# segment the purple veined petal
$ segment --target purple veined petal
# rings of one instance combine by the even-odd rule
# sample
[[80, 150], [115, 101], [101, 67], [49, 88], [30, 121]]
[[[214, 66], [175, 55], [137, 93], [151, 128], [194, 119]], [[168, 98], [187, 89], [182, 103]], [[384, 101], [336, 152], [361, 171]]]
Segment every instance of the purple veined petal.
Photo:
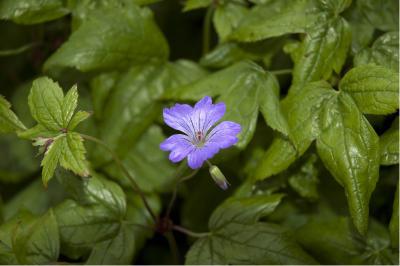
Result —
[[184, 159], [188, 154], [192, 152], [195, 148], [185, 135], [181, 134], [175, 134], [163, 141], [160, 145], [160, 149], [166, 151], [171, 151], [169, 158], [172, 162], [176, 163]]
[[193, 111], [193, 107], [187, 104], [175, 104], [173, 107], [169, 108], [164, 108], [163, 111], [163, 117], [166, 124], [172, 128], [173, 128], [187, 134], [188, 135], [190, 135], [194, 134], [193, 130], [190, 126], [190, 123], [188, 123], [188, 120], [191, 115]]
[[241, 130], [241, 126], [237, 123], [229, 121], [223, 121], [210, 131], [211, 132], [207, 135], [207, 139], [206, 141], [207, 145], [213, 145], [218, 147], [222, 149], [227, 148], [235, 144], [238, 140], [237, 136], [240, 132]]
[[193, 114], [192, 112], [191, 119], [193, 122], [195, 128], [195, 132], [201, 132], [205, 135], [212, 126], [218, 121], [222, 118], [225, 113], [226, 107], [224, 103], [212, 104], [212, 100], [210, 96], [206, 96], [195, 104]]
[[210, 145], [207, 145], [200, 148], [197, 148], [192, 151], [188, 156], [188, 164], [190, 168], [195, 169], [201, 168], [204, 162], [205, 161], [211, 158], [217, 153], [218, 153], [219, 149], [218, 147]]

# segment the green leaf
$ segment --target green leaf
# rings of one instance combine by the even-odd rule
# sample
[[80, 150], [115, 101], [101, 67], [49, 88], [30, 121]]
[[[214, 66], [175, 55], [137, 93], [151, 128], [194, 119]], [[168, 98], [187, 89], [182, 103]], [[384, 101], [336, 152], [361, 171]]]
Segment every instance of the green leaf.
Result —
[[321, 79], [328, 79], [331, 75], [333, 70], [337, 73], [339, 73], [344, 65], [351, 42], [351, 32], [348, 23], [343, 18], [340, 17], [315, 26], [309, 29], [308, 33], [304, 39], [300, 48], [299, 53], [300, 55], [294, 66], [292, 88], [295, 90], [299, 90], [306, 83], [312, 81], [317, 81]]
[[45, 187], [47, 187], [47, 185], [49, 181], [53, 176], [56, 169], [59, 161], [62, 155], [64, 144], [63, 139], [65, 138], [63, 137], [56, 139], [50, 146], [48, 146], [47, 150], [44, 155], [44, 157], [41, 163], [42, 169], [42, 180]]
[[78, 94], [77, 87], [75, 84], [67, 93], [63, 99], [61, 106], [62, 106], [61, 112], [62, 114], [62, 122], [63, 128], [67, 128], [72, 117], [73, 116], [78, 103]]
[[399, 19], [398, 15], [399, 11], [399, 5], [398, 1], [374, 0], [364, 0], [362, 1], [357, 1], [357, 7], [367, 20], [375, 27], [382, 31], [398, 31]]
[[318, 174], [318, 170], [315, 164], [317, 158], [314, 154], [308, 158], [301, 167], [298, 172], [293, 174], [288, 177], [288, 182], [292, 189], [296, 191], [299, 195], [310, 200], [314, 200], [318, 198], [318, 193], [317, 186], [319, 182], [318, 177], [317, 179]]
[[187, 0], [186, 2], [185, 0], [183, 12], [185, 12], [196, 9], [203, 8], [207, 7], [208, 6], [212, 3], [212, 0]]
[[[132, 177], [134, 178], [142, 190], [148, 192], [160, 192], [169, 191], [175, 185], [176, 179], [176, 171], [170, 162], [166, 157], [164, 152], [160, 150], [159, 145], [165, 138], [160, 127], [153, 125], [143, 135], [138, 141], [134, 148], [126, 154], [123, 163]], [[127, 178], [125, 173], [121, 171], [118, 165], [113, 164], [106, 168], [106, 170], [109, 175], [117, 180], [126, 187], [131, 187], [131, 181]], [[161, 176], [160, 173], [164, 173]]]
[[399, 41], [399, 34], [396, 30], [396, 32], [389, 32], [382, 35], [377, 39], [376, 39], [371, 48], [366, 48], [357, 53], [354, 59], [354, 65], [357, 66], [369, 64], [373, 64], [383, 66], [391, 69], [397, 72], [399, 71], [399, 49], [398, 45]]
[[128, 5], [129, 1], [126, 7], [122, 8], [110, 7], [100, 8], [89, 13], [87, 18], [77, 30], [71, 34], [70, 38], [45, 62], [44, 69], [48, 70], [54, 67], [73, 67], [84, 72], [89, 71], [111, 69], [122, 69], [136, 63], [145, 63], [152, 60], [158, 60], [165, 61], [168, 57], [168, 46], [165, 39], [155, 23], [151, 11], [146, 8], [140, 8], [132, 3]]
[[69, 130], [73, 130], [82, 122], [87, 119], [91, 116], [91, 113], [84, 111], [79, 111], [77, 112], [76, 112], [68, 123], [67, 128]]
[[259, 61], [263, 62], [266, 66], [270, 66], [272, 59], [279, 51], [285, 40], [284, 38], [273, 38], [266, 40], [257, 42], [245, 43], [228, 42], [222, 43], [218, 45], [210, 52], [201, 58], [200, 63], [203, 66], [211, 68], [223, 68], [231, 65], [240, 61], [247, 60]]
[[0, 19], [4, 19], [11, 20], [16, 23], [21, 24], [35, 24], [53, 20], [64, 16], [68, 14], [69, 10], [63, 6], [63, 0], [39, 0], [41, 1], [33, 0], [2, 0], [0, 3]]
[[384, 134], [380, 136], [380, 157], [381, 157], [380, 161], [381, 165], [389, 165], [398, 164], [399, 162], [399, 121], [398, 116], [393, 122], [391, 128], [387, 130]]
[[352, 0], [320, 0], [319, 3], [321, 7], [322, 10], [327, 11], [332, 13], [332, 15], [336, 15], [336, 16], [342, 12], [350, 6], [352, 2]]
[[223, 203], [215, 210], [210, 218], [209, 223], [209, 228], [212, 230], [217, 230], [222, 228], [226, 225], [230, 223], [256, 223], [260, 218], [265, 216], [273, 212], [280, 202], [283, 196], [282, 194], [275, 194], [271, 195], [259, 195], [247, 197], [233, 197], [229, 198]]
[[12, 241], [13, 249], [16, 255], [18, 261], [22, 264], [42, 264], [51, 263], [58, 260], [60, 247], [58, 225], [52, 210], [51, 210], [45, 215], [39, 218], [35, 218], [27, 216], [21, 216], [21, 222], [16, 227]]
[[[100, 125], [100, 133], [102, 140], [115, 149], [118, 154], [123, 157], [131, 150], [136, 142], [154, 120], [161, 113], [161, 104], [157, 101], [163, 94], [165, 89], [184, 85], [198, 79], [207, 73], [194, 63], [184, 60], [173, 63], [168, 63], [160, 65], [155, 65], [151, 64], [147, 65], [133, 67], [123, 74], [110, 93], [106, 105], [104, 106], [103, 119]], [[111, 158], [109, 154], [97, 153], [96, 159], [101, 162]]]
[[257, 5], [251, 9], [245, 17], [241, 21], [229, 37], [229, 39], [245, 42], [251, 42], [292, 33], [301, 33], [305, 32], [307, 28], [315, 22], [317, 17], [314, 4], [312, 0], [273, 0], [264, 5]]
[[228, 36], [235, 30], [242, 19], [246, 17], [248, 10], [246, 6], [241, 4], [237, 4], [233, 2], [229, 2], [225, 4], [218, 5], [215, 11], [213, 18], [213, 22], [217, 33], [219, 37], [220, 42], [226, 41]]
[[85, 154], [86, 152], [83, 144], [83, 140], [81, 136], [77, 133], [73, 132], [68, 132], [64, 137], [59, 140], [63, 142], [62, 150], [62, 154], [60, 158], [60, 165], [66, 169], [73, 171], [76, 174], [85, 177], [89, 175], [88, 162], [86, 161]]
[[94, 116], [97, 120], [101, 120], [103, 116], [104, 108], [107, 102], [108, 96], [109, 98], [110, 93], [120, 77], [120, 72], [106, 72], [108, 73], [103, 73], [97, 76], [91, 80], [90, 84], [93, 104]]
[[24, 130], [26, 129], [22, 122], [19, 119], [10, 109], [11, 105], [0, 95], [0, 133], [4, 133], [13, 132], [17, 130]]
[[206, 95], [213, 97], [218, 95], [217, 101], [225, 102], [227, 111], [223, 119], [236, 122], [241, 125], [242, 130], [239, 136], [239, 140], [236, 146], [242, 149], [246, 146], [253, 136], [256, 124], [259, 109], [261, 110], [268, 125], [274, 129], [287, 134], [287, 126], [286, 121], [280, 109], [279, 98], [279, 86], [274, 76], [253, 63], [245, 61], [236, 64], [228, 68], [217, 72], [189, 85], [172, 90], [167, 91], [166, 96], [167, 98], [183, 100], [197, 100]]
[[299, 155], [295, 147], [292, 142], [288, 139], [281, 136], [276, 136], [273, 141], [269, 147], [260, 160], [260, 161], [251, 178], [253, 180], [261, 180], [272, 176], [277, 174], [286, 169], [297, 159]]
[[347, 198], [352, 219], [358, 231], [362, 234], [366, 233], [368, 224], [369, 200], [378, 179], [379, 161], [379, 139], [374, 130], [365, 117], [361, 114], [352, 98], [346, 94], [342, 94], [337, 97], [331, 99], [325, 104], [323, 114], [321, 118], [322, 124], [322, 133], [317, 140], [317, 150], [324, 164], [341, 186], [345, 188]]
[[260, 195], [260, 196], [244, 198], [233, 198], [229, 199], [214, 211], [210, 219], [209, 226], [211, 230], [210, 235], [199, 239], [193, 244], [186, 256], [186, 264], [296, 264], [312, 264], [316, 262], [303, 251], [290, 236], [289, 232], [278, 225], [269, 223], [257, 222], [260, 217], [273, 211], [281, 199], [282, 195], [272, 195], [268, 196]]
[[395, 112], [399, 106], [398, 100], [399, 94], [398, 89], [399, 77], [398, 73], [384, 67], [372, 65], [367, 65], [365, 66], [361, 66], [351, 69], [343, 78], [340, 82], [339, 86], [341, 90], [351, 95], [359, 108], [363, 113], [372, 114], [387, 114]]
[[398, 250], [399, 246], [399, 184], [397, 184], [397, 187], [394, 201], [393, 202], [393, 210], [392, 215], [389, 226], [390, 236], [391, 240], [391, 244], [394, 249]]

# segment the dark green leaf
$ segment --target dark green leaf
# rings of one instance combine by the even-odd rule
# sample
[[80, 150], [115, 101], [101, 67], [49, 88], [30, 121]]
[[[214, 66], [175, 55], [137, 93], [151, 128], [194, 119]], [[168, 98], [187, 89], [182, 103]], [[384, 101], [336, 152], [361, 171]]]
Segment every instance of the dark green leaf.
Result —
[[355, 101], [358, 107], [363, 113], [372, 114], [387, 114], [395, 112], [399, 106], [398, 100], [399, 94], [398, 90], [399, 76], [395, 71], [380, 66], [370, 65], [354, 67], [347, 73], [340, 82], [339, 86], [341, 90], [351, 95]]
[[35, 24], [44, 22], [56, 19], [64, 16], [69, 13], [69, 10], [63, 6], [63, 0], [2, 0], [0, 3], [0, 19], [4, 19], [11, 20], [19, 24]]
[[384, 133], [384, 134], [380, 136], [380, 158], [381, 156], [380, 163], [383, 165], [389, 165], [398, 164], [399, 162], [399, 120], [397, 117], [393, 122], [391, 128]]
[[372, 64], [384, 66], [398, 72], [399, 68], [399, 49], [398, 45], [399, 41], [399, 34], [396, 30], [396, 32], [389, 32], [382, 35], [374, 42], [371, 48], [366, 48], [357, 53], [354, 59], [354, 65], [356, 66], [368, 64]]
[[313, 24], [317, 17], [315, 10], [314, 1], [310, 0], [273, 0], [264, 5], [257, 5], [251, 9], [248, 13], [240, 22], [236, 28], [228, 38], [239, 41], [250, 42], [283, 35], [291, 33], [301, 33], [306, 31], [306, 28]]
[[357, 7], [367, 20], [375, 27], [383, 31], [391, 31], [395, 30], [398, 31], [399, 17], [398, 15], [399, 11], [399, 2], [394, 0], [365, 0], [361, 1], [357, 1]]
[[144, 63], [150, 60], [167, 60], [169, 51], [167, 43], [153, 20], [153, 16], [150, 10], [146, 8], [140, 8], [132, 4], [124, 8], [101, 8], [91, 12], [86, 21], [70, 36], [69, 40], [60, 47], [45, 63], [44, 69], [48, 70], [56, 66], [63, 67], [73, 67], [81, 71], [103, 70], [113, 68], [121, 69], [129, 66], [135, 63]]
[[318, 152], [324, 164], [335, 178], [345, 189], [351, 216], [356, 227], [360, 233], [365, 234], [367, 230], [368, 220], [369, 205], [369, 200], [378, 179], [379, 161], [379, 139], [374, 130], [366, 119], [358, 109], [351, 97], [345, 94], [342, 94], [337, 97], [334, 97], [325, 104], [323, 114], [321, 117], [322, 125], [322, 133], [317, 140], [317, 146]]
[[317, 184], [318, 186], [319, 181], [317, 177], [318, 175], [318, 170], [316, 167], [315, 162], [317, 161], [317, 157], [313, 154], [313, 155], [305, 161], [298, 172], [290, 175], [288, 180], [289, 184], [292, 188], [294, 190], [301, 196], [308, 199], [313, 200], [317, 199], [318, 197]]
[[279, 98], [278, 96], [279, 86], [274, 76], [253, 63], [245, 61], [236, 64], [223, 70], [217, 72], [187, 86], [168, 91], [166, 96], [170, 98], [184, 100], [197, 100], [206, 95], [213, 96], [218, 96], [217, 101], [225, 102], [227, 111], [223, 119], [236, 122], [241, 125], [242, 130], [239, 136], [239, 142], [235, 145], [239, 148], [244, 148], [253, 136], [257, 119], [259, 109], [263, 114], [267, 124], [274, 129], [287, 134], [287, 126], [286, 121], [280, 109]]
[[0, 95], [0, 133], [4, 133], [13, 132], [17, 130], [25, 130], [25, 126], [23, 124], [18, 118], [10, 109], [11, 105]]
[[321, 79], [327, 79], [331, 76], [333, 69], [336, 73], [340, 73], [347, 56], [348, 51], [351, 43], [351, 32], [348, 23], [343, 18], [339, 17], [338, 18], [319, 24], [310, 29], [302, 43], [299, 52], [300, 55], [294, 66], [293, 75], [293, 80], [292, 89], [299, 90], [306, 83], [312, 81], [317, 81]]

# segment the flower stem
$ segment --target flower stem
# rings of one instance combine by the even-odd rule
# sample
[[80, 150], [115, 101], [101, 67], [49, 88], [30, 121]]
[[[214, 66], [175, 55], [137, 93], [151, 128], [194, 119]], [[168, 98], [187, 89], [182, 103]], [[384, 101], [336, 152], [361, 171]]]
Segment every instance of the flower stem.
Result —
[[79, 134], [82, 138], [96, 143], [99, 144], [107, 150], [109, 151], [112, 156], [114, 160], [127, 177], [129, 178], [132, 184], [133, 189], [138, 193], [142, 200], [147, 210], [155, 223], [157, 222], [157, 218], [153, 211], [152, 210], [145, 196], [143, 191], [140, 188], [135, 180], [124, 165], [119, 157], [106, 143], [99, 139], [92, 136], [87, 135], [83, 134]]
[[292, 69], [283, 69], [281, 70], [274, 70], [269, 72], [276, 75], [281, 75], [288, 74], [292, 73]]
[[189, 236], [191, 236], [196, 238], [200, 238], [205, 237], [211, 235], [211, 233], [210, 232], [200, 233], [191, 231], [181, 226], [177, 225], [173, 225], [173, 230], [183, 233]]
[[209, 52], [210, 46], [210, 36], [211, 22], [212, 16], [214, 9], [213, 5], [210, 5], [207, 10], [204, 20], [203, 27], [203, 47], [202, 45], [203, 51], [202, 50], [204, 56], [206, 54]]
[[179, 252], [175, 238], [172, 232], [168, 232], [164, 234], [164, 235], [168, 241], [169, 246], [172, 254], [173, 260], [173, 264], [178, 265], [179, 265]]
[[177, 194], [178, 186], [185, 181], [188, 180], [196, 175], [199, 170], [200, 169], [197, 169], [190, 174], [186, 176], [180, 178], [176, 184], [174, 188], [174, 189], [171, 200], [170, 200], [166, 213], [166, 217], [169, 217], [172, 210], [173, 205], [176, 199]]

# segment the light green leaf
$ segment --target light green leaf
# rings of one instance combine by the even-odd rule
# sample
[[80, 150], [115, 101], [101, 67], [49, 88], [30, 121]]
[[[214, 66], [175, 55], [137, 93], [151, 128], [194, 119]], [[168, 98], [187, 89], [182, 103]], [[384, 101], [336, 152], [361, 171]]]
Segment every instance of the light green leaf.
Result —
[[[182, 60], [174, 63], [168, 63], [160, 65], [155, 65], [151, 64], [142, 66], [135, 66], [123, 74], [110, 93], [107, 101], [104, 107], [103, 118], [100, 128], [100, 132], [102, 140], [115, 149], [118, 154], [123, 157], [131, 150], [136, 142], [160, 113], [161, 111], [161, 104], [157, 101], [163, 94], [166, 89], [184, 85], [197, 79], [204, 76], [206, 72], [196, 64], [189, 61]], [[110, 159], [110, 153], [97, 153], [96, 161], [102, 162]]]
[[123, 8], [110, 7], [96, 9], [88, 15], [87, 19], [53, 55], [45, 62], [44, 69], [48, 70], [54, 67], [73, 67], [83, 72], [96, 70], [115, 69], [122, 69], [136, 63], [146, 63], [152, 60], [158, 60], [165, 61], [168, 57], [168, 46], [165, 39], [155, 23], [151, 11], [146, 8], [140, 8], [131, 3]]
[[73, 130], [83, 121], [87, 119], [91, 116], [91, 113], [84, 111], [79, 111], [75, 113], [69, 122], [67, 126], [68, 131], [69, 130]]
[[227, 40], [227, 38], [237, 27], [242, 19], [246, 17], [248, 10], [246, 6], [241, 4], [237, 4], [233, 2], [229, 2], [225, 4], [218, 5], [215, 11], [213, 18], [213, 22], [217, 33], [219, 37], [220, 42], [223, 42]]
[[240, 22], [236, 28], [229, 37], [229, 39], [245, 42], [250, 42], [283, 35], [293, 33], [302, 33], [306, 31], [306, 28], [313, 24], [317, 18], [317, 14], [315, 11], [314, 1], [310, 0], [273, 0], [264, 5], [257, 5], [251, 9], [248, 13]]
[[383, 66], [392, 69], [397, 72], [399, 71], [399, 49], [398, 45], [399, 41], [399, 34], [396, 30], [396, 32], [389, 32], [382, 35], [377, 39], [376, 39], [371, 48], [366, 48], [357, 53], [354, 59], [354, 65], [356, 66], [369, 64], [373, 64]]
[[392, 215], [389, 226], [390, 236], [391, 240], [391, 244], [394, 249], [398, 250], [399, 246], [399, 184], [397, 184], [397, 187], [395, 197], [393, 204], [393, 210]]
[[264, 70], [254, 63], [244, 61], [223, 70], [217, 72], [187, 86], [181, 87], [173, 90], [167, 91], [166, 96], [167, 98], [183, 100], [198, 100], [206, 95], [211, 96], [218, 96], [217, 101], [225, 102], [227, 111], [223, 119], [236, 122], [241, 125], [242, 130], [239, 136], [239, 140], [236, 146], [241, 149], [245, 147], [251, 139], [255, 129], [259, 109], [261, 110], [268, 125], [274, 129], [287, 134], [287, 126], [286, 121], [280, 109], [279, 98], [279, 86], [274, 76]]
[[78, 94], [77, 87], [75, 84], [67, 93], [63, 99], [62, 104], [62, 111], [61, 109], [62, 116], [63, 128], [67, 128], [72, 117], [73, 116], [78, 103]]
[[24, 130], [26, 129], [24, 125], [14, 113], [10, 110], [11, 105], [0, 95], [0, 133], [4, 133], [13, 132], [17, 130]]
[[62, 154], [60, 158], [60, 165], [66, 169], [73, 171], [76, 174], [85, 177], [89, 175], [88, 163], [86, 160], [85, 155], [86, 151], [83, 144], [83, 140], [81, 136], [77, 133], [73, 132], [69, 132], [59, 140], [62, 141]]
[[63, 6], [63, 0], [3, 0], [0, 3], [0, 19], [4, 19], [11, 20], [19, 24], [35, 24], [53, 20], [64, 16], [68, 14], [69, 10]]
[[380, 136], [380, 163], [383, 165], [389, 165], [398, 164], [399, 162], [399, 121], [398, 116], [393, 122], [391, 128], [387, 130], [384, 134]]
[[378, 179], [379, 161], [379, 139], [374, 130], [365, 117], [361, 114], [352, 98], [346, 94], [342, 94], [337, 97], [333, 98], [326, 103], [324, 107], [324, 111], [321, 117], [322, 125], [322, 133], [317, 140], [317, 150], [324, 164], [338, 182], [338, 183], [344, 187], [348, 201], [351, 217], [358, 231], [362, 234], [366, 233], [368, 224], [369, 200]]
[[187, 0], [186, 2], [185, 0], [183, 12], [185, 12], [196, 9], [203, 8], [207, 7], [208, 6], [212, 3], [212, 0]]
[[299, 51], [300, 55], [299, 60], [294, 62], [293, 79], [292, 90], [300, 90], [303, 85], [308, 82], [321, 80], [322, 79], [327, 79], [331, 76], [333, 69], [336, 73], [340, 73], [342, 67], [345, 62], [351, 42], [351, 32], [348, 23], [343, 18], [339, 17], [317, 25], [309, 29], [308, 33], [303, 41]]
[[61, 137], [56, 140], [48, 146], [47, 151], [45, 151], [44, 157], [41, 163], [42, 169], [42, 180], [45, 187], [47, 187], [47, 185], [49, 181], [53, 176], [56, 169], [59, 161], [62, 155], [64, 144], [63, 140], [64, 138], [65, 137]]
[[223, 228], [226, 224], [233, 223], [256, 223], [260, 218], [265, 216], [273, 212], [280, 202], [283, 196], [282, 194], [275, 194], [271, 195], [260, 195], [245, 197], [233, 197], [229, 198], [223, 203], [215, 210], [210, 218], [209, 223], [209, 228], [212, 230], [217, 230]]
[[[136, 144], [133, 149], [127, 153], [123, 162], [129, 173], [136, 181], [142, 190], [148, 192], [159, 192], [168, 191], [175, 185], [176, 179], [176, 171], [171, 163], [166, 157], [164, 152], [159, 149], [159, 145], [165, 138], [160, 127], [153, 125], [143, 135]], [[114, 178], [120, 183], [127, 187], [131, 187], [131, 182], [115, 163], [106, 168], [107, 173]]]
[[52, 210], [50, 209], [45, 215], [39, 218], [35, 218], [28, 215], [20, 216], [20, 222], [16, 227], [12, 241], [13, 249], [19, 263], [22, 264], [43, 264], [52, 263], [58, 259], [60, 247], [58, 225]]
[[62, 109], [62, 104], [64, 95], [62, 89], [57, 83], [46, 77], [42, 77], [33, 81], [31, 91], [28, 98], [28, 102], [32, 116], [38, 122], [43, 125], [46, 129], [51, 130], [57, 131], [63, 128]]
[[399, 19], [399, 2], [394, 0], [395, 1], [389, 0], [390, 1], [384, 0], [365, 0], [361, 1], [357, 1], [357, 7], [367, 20], [375, 27], [382, 31], [398, 31]]
[[341, 91], [348, 93], [352, 96], [360, 110], [364, 113], [371, 114], [387, 114], [395, 112], [399, 106], [398, 100], [399, 94], [398, 90], [399, 76], [396, 72], [381, 66], [369, 65], [361, 66], [352, 69], [344, 76], [339, 85]]

